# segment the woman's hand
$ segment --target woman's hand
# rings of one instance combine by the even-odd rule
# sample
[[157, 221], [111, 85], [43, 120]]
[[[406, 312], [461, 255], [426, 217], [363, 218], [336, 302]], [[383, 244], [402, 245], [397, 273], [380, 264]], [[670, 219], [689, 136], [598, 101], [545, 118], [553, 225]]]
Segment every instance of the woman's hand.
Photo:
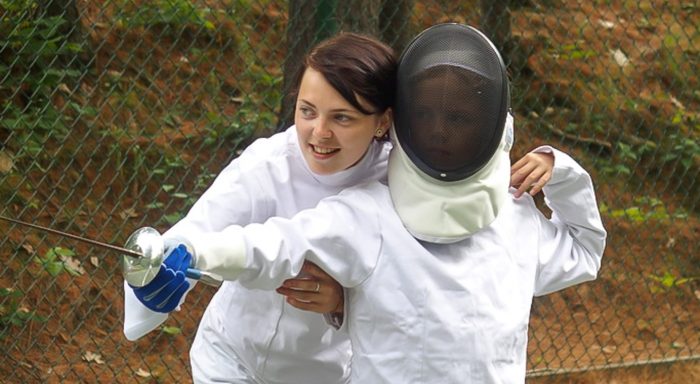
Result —
[[525, 192], [529, 190], [529, 194], [533, 196], [540, 192], [542, 189], [551, 178], [554, 164], [554, 155], [550, 153], [534, 152], [530, 152], [511, 166], [511, 186], [518, 190], [514, 193], [515, 197], [519, 197]]
[[291, 305], [299, 309], [316, 312], [321, 314], [330, 313], [342, 313], [344, 302], [344, 292], [342, 286], [320, 268], [311, 262], [305, 261], [300, 274], [297, 278], [289, 279], [285, 281], [281, 287], [277, 288], [277, 292], [287, 297], [287, 302]]

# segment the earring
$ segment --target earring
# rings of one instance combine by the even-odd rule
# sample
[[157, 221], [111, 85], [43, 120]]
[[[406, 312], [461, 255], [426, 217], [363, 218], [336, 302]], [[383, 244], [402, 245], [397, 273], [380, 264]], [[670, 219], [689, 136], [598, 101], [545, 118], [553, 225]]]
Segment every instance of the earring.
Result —
[[381, 138], [384, 134], [381, 128], [380, 128], [378, 129], [377, 130], [375, 135], [377, 138]]

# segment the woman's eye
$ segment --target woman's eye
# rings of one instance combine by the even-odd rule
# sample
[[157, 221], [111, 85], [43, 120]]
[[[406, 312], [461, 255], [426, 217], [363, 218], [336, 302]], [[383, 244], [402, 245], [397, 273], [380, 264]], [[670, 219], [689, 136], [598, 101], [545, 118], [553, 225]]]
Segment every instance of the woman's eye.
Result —
[[347, 115], [342, 115], [336, 115], [336, 120], [342, 123], [345, 123], [351, 121], [352, 119], [351, 117]]
[[308, 107], [302, 106], [298, 108], [300, 109], [299, 110], [303, 117], [312, 117], [314, 113], [312, 109]]

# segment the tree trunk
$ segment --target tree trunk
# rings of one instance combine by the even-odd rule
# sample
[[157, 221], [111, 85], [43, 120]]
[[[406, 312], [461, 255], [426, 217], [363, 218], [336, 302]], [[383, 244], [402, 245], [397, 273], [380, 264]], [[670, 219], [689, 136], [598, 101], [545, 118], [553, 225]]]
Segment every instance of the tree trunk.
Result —
[[481, 24], [484, 32], [492, 41], [499, 50], [507, 66], [509, 61], [511, 46], [511, 34], [510, 11], [508, 7], [509, 0], [499, 0], [493, 1], [485, 0], [481, 0], [481, 15], [482, 19]]
[[293, 124], [293, 116], [295, 100], [289, 95], [292, 90], [294, 78], [302, 64], [304, 57], [313, 44], [317, 33], [315, 23], [309, 23], [308, 20], [313, 20], [315, 13], [315, 2], [307, 0], [289, 0], [289, 21], [286, 34], [287, 46], [287, 52], [285, 58], [283, 72], [283, 95], [277, 130], [281, 131]]
[[339, 21], [340, 31], [353, 32], [365, 34], [379, 38], [379, 17], [381, 6], [381, 0], [347, 0], [345, 1], [340, 1], [336, 10], [336, 15]]
[[[527, 65], [527, 58], [530, 53], [530, 48], [521, 44], [518, 39], [512, 36], [511, 29], [511, 16], [509, 6], [515, 0], [499, 0], [495, 1], [481, 0], [482, 21], [483, 31], [492, 40], [494, 44], [499, 50], [513, 82], [517, 82], [520, 78]], [[520, 96], [516, 93], [511, 95], [513, 106], [520, 104]]]
[[414, 36], [416, 32], [410, 21], [415, 0], [396, 0], [394, 1], [386, 0], [382, 6], [379, 18], [379, 29], [382, 40], [394, 48], [398, 55], [402, 51]]

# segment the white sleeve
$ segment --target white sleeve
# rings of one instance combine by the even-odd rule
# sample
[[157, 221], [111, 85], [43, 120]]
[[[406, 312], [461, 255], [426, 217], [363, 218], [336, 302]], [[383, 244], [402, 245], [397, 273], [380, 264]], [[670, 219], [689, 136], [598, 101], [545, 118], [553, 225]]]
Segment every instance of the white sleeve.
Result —
[[133, 341], [137, 340], [146, 334], [155, 329], [163, 323], [168, 318], [168, 314], [155, 312], [146, 307], [139, 302], [130, 286], [124, 281], [124, 305], [125, 309], [124, 316], [124, 334], [127, 340]]
[[302, 211], [290, 219], [274, 217], [262, 224], [252, 224], [244, 227], [233, 226], [219, 232], [200, 235], [193, 243], [198, 255], [196, 268], [215, 273], [229, 280], [236, 279], [246, 287], [271, 290], [280, 286], [284, 280], [298, 275], [305, 258], [315, 263], [343, 286], [351, 288], [363, 282], [370, 274], [378, 261], [382, 240], [380, 229], [380, 209], [373, 198], [365, 192], [356, 189], [354, 193], [344, 193], [324, 199], [316, 208]]
[[344, 309], [342, 313], [340, 314], [334, 312], [328, 313], [323, 314], [324, 319], [328, 325], [332, 326], [335, 330], [340, 330], [344, 324], [347, 324], [346, 318], [347, 314], [347, 310], [344, 308], [348, 308], [347, 299], [348, 296], [347, 289], [343, 287], [344, 294], [343, 295], [343, 299], [345, 302], [343, 307]]
[[539, 247], [539, 265], [535, 289], [535, 296], [547, 294], [578, 283], [595, 279], [600, 266], [607, 235], [602, 223], [590, 175], [574, 160], [566, 154], [553, 148], [544, 148], [555, 155], [555, 164], [552, 179], [544, 188], [545, 201], [552, 211], [552, 216], [549, 221], [541, 215]]
[[246, 161], [243, 153], [240, 158], [236, 159], [221, 172], [212, 184], [195, 203], [184, 218], [179, 221], [163, 235], [167, 236], [179, 236], [187, 238], [192, 234], [222, 230], [226, 227], [234, 224], [243, 225], [269, 217], [270, 213], [269, 202], [275, 198], [269, 195], [275, 191], [265, 191], [260, 186], [258, 173], [265, 172], [257, 167], [250, 169], [242, 167], [240, 163]]
[[[164, 234], [164, 238], [181, 237], [188, 238], [197, 233], [220, 230], [232, 224], [246, 224], [257, 217], [268, 215], [266, 203], [270, 200], [259, 187], [257, 175], [253, 172], [241, 166], [241, 162], [249, 161], [245, 152], [241, 156], [233, 161], [219, 174], [214, 182], [197, 201], [185, 217]], [[130, 286], [124, 283], [124, 322], [123, 331], [128, 340], [136, 340], [155, 329], [168, 319], [168, 315], [152, 311], [139, 302]], [[194, 287], [195, 281], [190, 278], [190, 290]], [[186, 294], [180, 303], [185, 301]]]

